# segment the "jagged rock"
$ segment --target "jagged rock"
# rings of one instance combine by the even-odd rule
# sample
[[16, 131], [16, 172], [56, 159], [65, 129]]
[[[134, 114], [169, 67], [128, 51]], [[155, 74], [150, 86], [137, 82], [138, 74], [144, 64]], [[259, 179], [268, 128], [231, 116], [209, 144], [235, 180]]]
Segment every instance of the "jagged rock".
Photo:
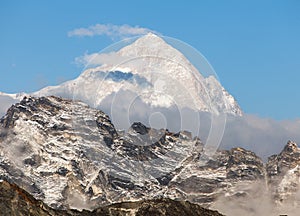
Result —
[[216, 211], [208, 210], [196, 205], [189, 202], [183, 201], [176, 201], [168, 199], [156, 199], [154, 200], [148, 200], [136, 202], [131, 202], [119, 203], [111, 205], [107, 207], [98, 209], [92, 212], [98, 215], [105, 215], [103, 214], [112, 215], [121, 215], [150, 216], [180, 216], [184, 215], [195, 216], [223, 216]]
[[[269, 184], [274, 197], [277, 202], [293, 202], [293, 200], [297, 194], [300, 188], [300, 150], [297, 145], [297, 144], [289, 140], [287, 144], [284, 148], [280, 154], [269, 157], [266, 166], [268, 177], [268, 184]], [[300, 203], [294, 203], [299, 206]], [[295, 200], [295, 202], [300, 202], [296, 200]]]
[[170, 182], [170, 192], [175, 193], [179, 188], [181, 194], [178, 198], [181, 196], [185, 197], [193, 202], [200, 203], [204, 206], [210, 206], [220, 194], [229, 194], [233, 196], [241, 190], [235, 189], [241, 184], [251, 184], [264, 178], [264, 166], [262, 160], [252, 152], [241, 148], [235, 148], [228, 151], [218, 151], [205, 165], [201, 165], [201, 161], [195, 161], [191, 163]]
[[20, 188], [16, 185], [2, 180], [0, 183], [0, 215], [12, 215], [21, 216], [25, 215], [36, 216], [61, 215], [69, 215], [67, 214], [62, 214], [58, 211], [50, 208], [42, 202], [38, 201], [27, 192]]
[[147, 134], [149, 132], [150, 128], [146, 127], [146, 126], [139, 122], [134, 122], [131, 127], [135, 132], [140, 134], [143, 135]]
[[[0, 177], [21, 186], [37, 199], [41, 200], [51, 207], [57, 209], [91, 209], [117, 202], [158, 198], [164, 197], [179, 200], [188, 200], [208, 207], [212, 205], [219, 196], [234, 197], [247, 196], [249, 188], [244, 186], [267, 180], [270, 190], [274, 190], [274, 196], [276, 200], [284, 200], [298, 189], [298, 179], [299, 149], [295, 143], [289, 142], [281, 154], [270, 157], [266, 169], [261, 159], [252, 152], [241, 148], [236, 148], [229, 150], [218, 151], [203, 164], [200, 156], [204, 156], [203, 150], [204, 146], [199, 138], [193, 138], [189, 132], [184, 131], [173, 133], [167, 130], [158, 130], [149, 128], [141, 123], [134, 123], [126, 133], [117, 131], [108, 116], [101, 111], [91, 108], [82, 102], [63, 99], [54, 96], [38, 98], [30, 97], [25, 98], [19, 103], [12, 106], [0, 121]], [[289, 185], [284, 184], [286, 178], [290, 178]]]

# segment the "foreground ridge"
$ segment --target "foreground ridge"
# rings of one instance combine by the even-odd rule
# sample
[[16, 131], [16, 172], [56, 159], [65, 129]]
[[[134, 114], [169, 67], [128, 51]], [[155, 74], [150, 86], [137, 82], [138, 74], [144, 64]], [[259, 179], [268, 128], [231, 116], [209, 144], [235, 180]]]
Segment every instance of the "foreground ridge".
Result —
[[142, 216], [152, 215], [159, 216], [171, 215], [176, 216], [188, 215], [193, 216], [223, 216], [216, 211], [205, 209], [195, 204], [189, 202], [166, 199], [147, 200], [136, 202], [129, 202], [119, 203], [96, 209], [93, 211], [84, 210], [80, 212], [75, 210], [56, 210], [51, 208], [42, 202], [37, 200], [28, 193], [14, 184], [12, 184], [6, 181], [0, 181], [0, 215], [20, 215], [43, 216], [89, 216], [115, 216], [119, 215]]

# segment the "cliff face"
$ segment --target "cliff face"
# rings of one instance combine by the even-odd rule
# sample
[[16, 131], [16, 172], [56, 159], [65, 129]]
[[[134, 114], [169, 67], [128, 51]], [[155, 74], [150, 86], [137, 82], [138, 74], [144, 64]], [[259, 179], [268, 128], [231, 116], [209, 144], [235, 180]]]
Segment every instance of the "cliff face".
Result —
[[250, 182], [263, 177], [262, 161], [251, 152], [241, 149], [233, 149], [229, 151], [220, 151], [215, 156], [208, 159], [208, 163], [203, 165], [200, 157], [203, 153], [203, 144], [199, 138], [192, 138], [190, 133], [185, 131], [174, 133], [167, 130], [159, 130], [147, 127], [140, 123], [133, 123], [127, 132], [117, 131], [107, 115], [80, 102], [68, 100], [56, 97], [46, 97], [38, 98], [28, 97], [10, 108], [5, 116], [0, 121], [3, 131], [0, 137], [0, 175], [21, 186], [37, 199], [41, 200], [53, 208], [60, 209], [72, 208], [81, 209], [93, 209], [100, 205], [105, 205], [118, 202], [145, 199], [161, 198], [162, 197], [189, 201], [209, 206], [219, 194], [225, 194], [230, 188], [233, 192], [237, 182]]
[[[134, 123], [128, 131], [117, 131], [108, 116], [101, 111], [92, 108], [81, 102], [68, 100], [56, 97], [47, 97], [37, 98], [29, 97], [12, 106], [0, 121], [0, 178], [20, 186], [35, 198], [55, 209], [87, 209], [92, 210], [100, 206], [106, 206], [114, 203], [144, 200], [162, 199], [185, 200], [207, 207], [212, 206], [219, 197], [224, 197], [230, 201], [240, 197], [246, 197], [254, 193], [251, 185], [259, 183], [266, 189], [272, 192], [272, 199], [278, 203], [283, 203], [288, 200], [295, 199], [299, 190], [299, 162], [300, 151], [295, 143], [289, 142], [281, 153], [270, 157], [265, 167], [262, 160], [252, 152], [241, 148], [234, 148], [230, 150], [217, 151], [213, 156], [206, 156], [203, 150], [204, 146], [199, 138], [192, 138], [190, 133], [185, 131], [174, 133], [167, 130], [159, 130], [147, 127], [140, 123]], [[205, 163], [200, 159], [207, 157]]]

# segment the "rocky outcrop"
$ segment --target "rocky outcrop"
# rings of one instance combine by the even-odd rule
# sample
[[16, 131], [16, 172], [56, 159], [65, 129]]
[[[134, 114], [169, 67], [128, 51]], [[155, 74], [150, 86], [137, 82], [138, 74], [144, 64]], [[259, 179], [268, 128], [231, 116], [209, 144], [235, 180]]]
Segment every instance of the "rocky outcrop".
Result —
[[[289, 141], [280, 154], [269, 157], [266, 166], [268, 177], [268, 183], [274, 197], [277, 202], [299, 202], [299, 200], [295, 200], [295, 196], [299, 193], [300, 185], [300, 150], [295, 142]], [[295, 205], [299, 205], [300, 203], [294, 203]]]
[[99, 208], [91, 212], [85, 210], [80, 212], [75, 210], [60, 210], [52, 209], [42, 202], [37, 200], [28, 193], [14, 184], [12, 184], [6, 181], [0, 181], [0, 215], [12, 215], [21, 216], [25, 215], [36, 216], [83, 216], [122, 216], [120, 215], [129, 216], [144, 216], [151, 215], [161, 216], [168, 215], [179, 216], [183, 215], [198, 216], [222, 216], [218, 212], [205, 209], [195, 204], [189, 202], [175, 201], [168, 199], [147, 200], [138, 202], [133, 202], [119, 203]]
[[189, 132], [183, 131], [174, 133], [164, 129], [160, 130], [154, 129], [137, 122], [132, 124], [128, 131], [117, 131], [108, 116], [101, 111], [91, 108], [82, 102], [63, 99], [54, 96], [38, 98], [30, 97], [25, 98], [19, 103], [12, 106], [0, 121], [0, 178], [21, 186], [36, 199], [41, 200], [54, 209], [94, 209], [98, 207], [120, 202], [129, 202], [133, 200], [148, 200], [166, 198], [174, 200], [186, 200], [207, 207], [211, 206], [220, 196], [229, 199], [249, 196], [250, 185], [263, 182], [272, 191], [276, 200], [280, 202], [294, 196], [299, 186], [299, 149], [295, 143], [289, 142], [281, 154], [270, 157], [266, 169], [261, 159], [252, 152], [241, 148], [234, 148], [230, 150], [217, 151], [213, 156], [207, 156], [203, 150], [205, 147], [199, 138], [193, 138]]
[[261, 159], [252, 152], [241, 148], [234, 148], [228, 151], [219, 151], [203, 165], [200, 160], [194, 160], [187, 166], [173, 179], [171, 181], [169, 185], [170, 187], [169, 194], [177, 194], [176, 198], [184, 197], [196, 203], [200, 203], [204, 206], [210, 206], [219, 196], [224, 195], [231, 197], [239, 196], [242, 194], [247, 195], [247, 187], [245, 187], [241, 190], [241, 185], [248, 185], [263, 180], [265, 174], [264, 165]]
[[148, 200], [136, 202], [131, 202], [119, 203], [108, 206], [109, 207], [100, 208], [92, 212], [96, 215], [113, 215], [117, 216], [121, 215], [150, 216], [156, 215], [159, 216], [180, 216], [184, 215], [195, 216], [223, 216], [216, 211], [209, 210], [201, 207], [199, 205], [193, 204], [189, 202], [183, 201], [176, 201], [169, 199], [156, 199], [154, 200]]
[[40, 201], [38, 201], [27, 192], [16, 185], [2, 180], [0, 183], [0, 215], [25, 216], [25, 215], [36, 216], [60, 215], [67, 215], [69, 214], [64, 214], [57, 210], [52, 209]]

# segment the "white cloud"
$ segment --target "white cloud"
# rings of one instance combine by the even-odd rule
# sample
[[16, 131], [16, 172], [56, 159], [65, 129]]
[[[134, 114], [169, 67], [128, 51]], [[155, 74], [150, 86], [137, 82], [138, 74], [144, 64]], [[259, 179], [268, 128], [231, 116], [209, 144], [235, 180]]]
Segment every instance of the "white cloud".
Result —
[[104, 64], [109, 65], [117, 65], [126, 60], [127, 58], [120, 55], [115, 52], [110, 52], [112, 53], [94, 53], [88, 54], [86, 53], [82, 56], [76, 57], [75, 59], [75, 63], [86, 67], [97, 66]]
[[137, 26], [131, 26], [126, 24], [124, 25], [103, 24], [95, 24], [97, 25], [90, 26], [87, 28], [81, 28], [75, 29], [69, 32], [68, 31], [68, 36], [71, 37], [76, 36], [83, 37], [88, 36], [90, 37], [100, 35], [105, 35], [110, 37], [114, 39], [115, 38], [124, 38], [132, 36], [136, 36], [146, 34], [150, 32], [156, 32], [150, 29]]
[[12, 97], [4, 95], [0, 95], [0, 118], [5, 115], [9, 107], [13, 105], [13, 104], [18, 102], [18, 100], [17, 99], [13, 99]]
[[[222, 128], [223, 124], [214, 123], [210, 114], [203, 112], [198, 112], [185, 108], [179, 111], [176, 107], [167, 108], [159, 107], [154, 108], [146, 104], [138, 97], [133, 93], [120, 91], [114, 95], [107, 97], [98, 108], [102, 110], [111, 117], [115, 126], [120, 130], [128, 128], [132, 122], [141, 122], [149, 127], [150, 114], [157, 112], [162, 113], [165, 118], [167, 127], [171, 132], [177, 132], [180, 130], [187, 130], [200, 137], [200, 139], [206, 143], [208, 137], [213, 127]], [[241, 117], [227, 116], [226, 127], [219, 147], [222, 149], [230, 149], [234, 147], [241, 147], [254, 152], [266, 162], [269, 156], [275, 154], [279, 154], [288, 140], [294, 141], [300, 145], [300, 120], [282, 121], [261, 118], [253, 115], [245, 115]], [[164, 124], [157, 128], [164, 128]], [[135, 103], [132, 103], [133, 98], [135, 98]]]
[[83, 55], [75, 58], [75, 64], [86, 67], [87, 68], [101, 66], [108, 66], [111, 68], [124, 67], [133, 69], [133, 68], [137, 70], [143, 68], [144, 63], [144, 59], [140, 59], [134, 58], [130, 56], [124, 56], [120, 54], [117, 52], [110, 52], [108, 53], [92, 53], [90, 54], [86, 53]]
[[277, 154], [281, 151], [289, 139], [298, 143], [300, 143], [300, 136], [299, 132], [300, 128], [300, 124], [299, 120], [283, 121], [277, 121], [272, 119], [262, 118], [252, 115], [248, 115], [246, 114], [242, 117], [228, 117], [227, 120], [225, 132], [221, 143], [221, 147], [227, 149], [234, 147], [242, 147], [255, 152], [259, 156], [263, 158], [266, 162], [267, 157], [271, 156], [273, 154]]

